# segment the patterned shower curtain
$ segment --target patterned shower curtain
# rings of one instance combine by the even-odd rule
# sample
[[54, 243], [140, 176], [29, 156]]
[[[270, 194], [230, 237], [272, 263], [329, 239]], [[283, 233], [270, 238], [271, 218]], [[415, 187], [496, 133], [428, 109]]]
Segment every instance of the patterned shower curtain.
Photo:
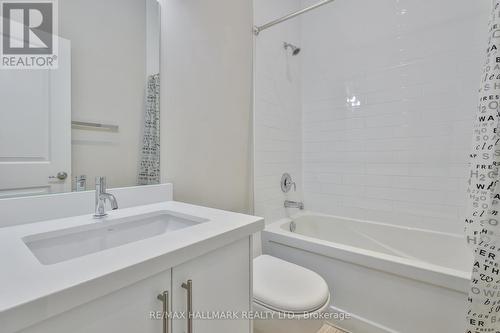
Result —
[[138, 175], [138, 184], [143, 185], [158, 184], [160, 181], [160, 79], [159, 74], [155, 74], [148, 77], [146, 97], [146, 107], [144, 123], [143, 139], [143, 143], [141, 151], [141, 158]]
[[473, 146], [470, 158], [470, 175], [468, 192], [469, 196], [465, 230], [467, 241], [474, 250], [474, 258], [472, 270], [472, 278], [468, 296], [469, 309], [467, 315], [467, 332], [471, 333], [500, 332], [500, 208], [500, 187], [499, 180], [500, 152], [500, 125], [499, 121], [500, 99], [500, 0], [494, 0], [489, 27], [489, 41], [481, 79], [477, 112], [474, 123], [473, 140]]

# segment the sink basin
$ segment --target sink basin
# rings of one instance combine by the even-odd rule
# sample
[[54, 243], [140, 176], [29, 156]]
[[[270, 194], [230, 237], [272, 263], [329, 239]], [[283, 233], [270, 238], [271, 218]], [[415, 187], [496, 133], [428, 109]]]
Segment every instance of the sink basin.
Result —
[[95, 223], [24, 237], [23, 241], [39, 261], [45, 265], [51, 265], [79, 257], [138, 241], [161, 235], [208, 221], [207, 219], [165, 211], [159, 211], [152, 213], [113, 219], [106, 219]]

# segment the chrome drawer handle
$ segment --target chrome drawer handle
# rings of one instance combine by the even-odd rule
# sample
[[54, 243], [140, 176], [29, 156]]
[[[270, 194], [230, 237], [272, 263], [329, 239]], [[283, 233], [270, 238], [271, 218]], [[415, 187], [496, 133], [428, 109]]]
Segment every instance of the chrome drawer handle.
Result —
[[169, 295], [168, 291], [164, 291], [164, 292], [158, 295], [157, 299], [161, 301], [163, 305], [163, 333], [169, 333], [168, 320], [169, 314], [169, 310], [168, 295]]
[[192, 297], [192, 280], [188, 280], [187, 283], [182, 283], [181, 287], [187, 290], [187, 311], [188, 315], [187, 324], [187, 333], [193, 333], [193, 318]]

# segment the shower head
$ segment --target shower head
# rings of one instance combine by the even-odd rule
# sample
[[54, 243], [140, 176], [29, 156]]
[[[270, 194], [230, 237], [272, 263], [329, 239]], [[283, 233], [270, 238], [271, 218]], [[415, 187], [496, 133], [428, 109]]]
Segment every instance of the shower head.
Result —
[[299, 54], [301, 50], [300, 48], [290, 43], [284, 42], [284, 47], [286, 51], [289, 47], [292, 51], [292, 55], [295, 56]]

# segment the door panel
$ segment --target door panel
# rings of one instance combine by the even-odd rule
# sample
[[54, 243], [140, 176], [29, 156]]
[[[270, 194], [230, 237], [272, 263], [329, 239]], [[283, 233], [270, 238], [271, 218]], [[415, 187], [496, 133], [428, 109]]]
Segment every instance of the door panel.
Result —
[[21, 333], [137, 333], [163, 333], [162, 320], [158, 315], [152, 315], [151, 312], [163, 312], [162, 302], [157, 299], [157, 295], [165, 291], [170, 291], [171, 269], [157, 275], [78, 307], [20, 332]]
[[[189, 280], [192, 280], [192, 293], [193, 311], [195, 315], [211, 313], [232, 312], [236, 311], [240, 314], [251, 309], [250, 250], [249, 238], [247, 238], [215, 251], [174, 268], [172, 275], [172, 297], [173, 311], [182, 312], [187, 310], [187, 292], [181, 285]], [[227, 332], [250, 333], [250, 322], [246, 320], [206, 320], [198, 319], [193, 319], [193, 333], [218, 333]], [[172, 319], [173, 333], [187, 333], [187, 319]]]
[[[71, 61], [70, 45], [68, 41], [60, 40], [59, 68], [54, 70], [2, 70], [0, 74], [0, 99], [2, 103], [2, 109], [0, 113], [0, 197], [22, 195], [27, 195], [71, 191]], [[53, 177], [59, 172], [67, 172], [67, 179], [61, 180]]]

